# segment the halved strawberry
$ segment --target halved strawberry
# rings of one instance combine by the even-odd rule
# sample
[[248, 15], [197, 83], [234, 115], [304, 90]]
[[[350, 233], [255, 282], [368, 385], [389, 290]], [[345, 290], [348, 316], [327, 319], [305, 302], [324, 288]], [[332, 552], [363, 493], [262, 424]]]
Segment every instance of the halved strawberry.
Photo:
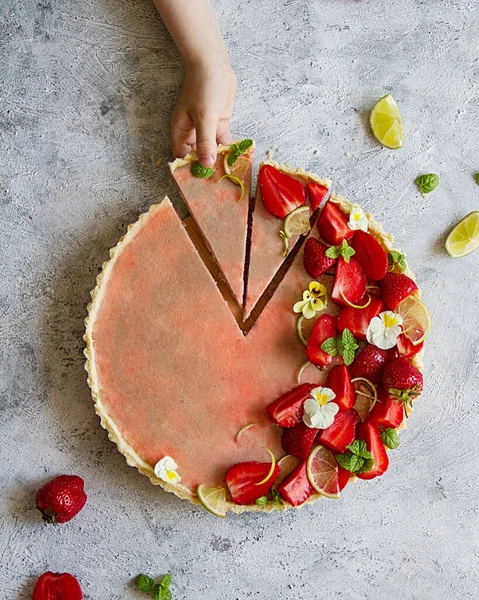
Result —
[[306, 350], [308, 359], [311, 363], [317, 366], [324, 367], [328, 366], [332, 361], [332, 356], [323, 351], [321, 348], [322, 343], [329, 338], [336, 336], [336, 317], [326, 314], [322, 314], [316, 321], [311, 331]]
[[258, 485], [258, 483], [264, 480], [268, 475], [271, 469], [271, 463], [245, 462], [231, 466], [226, 473], [226, 482], [233, 500], [235, 503], [244, 505], [253, 504], [255, 500], [265, 495], [271, 487], [279, 473], [279, 468], [277, 463], [271, 475], [265, 482]]
[[384, 278], [388, 269], [388, 261], [387, 254], [377, 240], [372, 235], [358, 229], [351, 244], [355, 251], [354, 257], [362, 268], [367, 278], [372, 281], [377, 281]]
[[391, 394], [405, 403], [416, 397], [421, 393], [423, 386], [423, 377], [421, 372], [414, 366], [410, 362], [407, 358], [399, 357], [385, 365], [382, 378], [383, 382], [383, 386]]
[[364, 473], [358, 473], [357, 476], [362, 479], [369, 480], [381, 475], [387, 470], [389, 463], [389, 459], [378, 428], [372, 423], [366, 422], [359, 425], [357, 431], [357, 439], [365, 441], [369, 452], [371, 453], [374, 461], [374, 466], [368, 471]]
[[368, 416], [367, 421], [372, 423], [379, 427], [391, 428], [395, 429], [400, 426], [404, 418], [404, 409], [403, 404], [393, 397], [384, 389], [380, 388], [378, 391], [378, 400], [373, 409]]
[[332, 425], [328, 428], [321, 431], [318, 437], [318, 442], [325, 447], [336, 453], [341, 453], [345, 452], [347, 448], [355, 439], [356, 428], [359, 418], [355, 410], [351, 409], [346, 411], [342, 410], [338, 412]]
[[306, 203], [305, 188], [301, 181], [282, 172], [270, 165], [262, 165], [259, 175], [259, 180], [263, 205], [270, 213], [279, 218], [284, 218], [296, 208]]
[[282, 445], [285, 452], [303, 460], [306, 460], [312, 447], [319, 429], [309, 427], [302, 421], [295, 426], [284, 430], [281, 439]]
[[318, 209], [322, 201], [328, 192], [328, 188], [318, 183], [314, 182], [308, 182], [307, 185], [307, 191], [309, 202], [313, 212]]
[[335, 264], [337, 259], [328, 257], [325, 253], [328, 247], [315, 238], [309, 238], [306, 242], [304, 250], [304, 267], [310, 276], [315, 279], [317, 278]]
[[341, 305], [347, 306], [347, 304], [341, 295], [341, 292], [350, 303], [356, 304], [362, 299], [366, 292], [366, 288], [367, 282], [366, 277], [359, 263], [352, 258], [347, 263], [341, 255], [337, 263], [333, 289], [330, 297], [337, 303]]
[[278, 488], [278, 492], [284, 500], [288, 502], [293, 506], [297, 506], [303, 504], [315, 491], [309, 481], [307, 474], [307, 463], [305, 460], [285, 478]]
[[400, 335], [397, 339], [397, 348], [399, 355], [405, 358], [409, 358], [420, 352], [424, 346], [424, 341], [417, 345], [413, 345], [410, 339], [405, 335]]
[[381, 295], [388, 310], [395, 310], [400, 303], [414, 292], [418, 290], [416, 283], [409, 277], [406, 274], [389, 272], [380, 283]]
[[329, 372], [326, 383], [326, 387], [330, 388], [336, 395], [334, 402], [338, 405], [341, 410], [348, 410], [354, 407], [356, 399], [356, 394], [352, 383], [350, 374], [346, 365], [343, 364], [334, 366]]
[[351, 475], [350, 471], [349, 471], [338, 465], [338, 482], [340, 491], [342, 491], [348, 483]]
[[300, 423], [303, 415], [303, 405], [305, 401], [310, 395], [311, 391], [317, 386], [314, 384], [309, 384], [305, 383], [295, 388], [278, 399], [267, 407], [268, 414], [272, 421], [278, 425], [284, 427], [292, 427]]
[[[356, 339], [366, 341], [366, 332], [370, 323], [373, 318], [383, 311], [384, 305], [382, 299], [377, 296], [371, 294], [371, 302], [364, 308], [355, 308], [348, 306], [342, 308], [339, 312], [337, 326], [340, 333], [345, 329], [348, 328]], [[368, 295], [360, 299], [358, 303], [359, 306], [364, 306], [368, 300]]]
[[355, 230], [350, 229], [348, 225], [348, 217], [343, 213], [339, 207], [330, 200], [328, 200], [322, 210], [317, 222], [317, 225], [321, 238], [329, 244], [340, 246], [343, 239], [349, 240], [355, 233]]
[[357, 356], [349, 368], [352, 378], [361, 377], [368, 379], [375, 384], [379, 384], [381, 380], [383, 369], [386, 362], [391, 359], [393, 355], [390, 350], [383, 350], [372, 344], [368, 344]]

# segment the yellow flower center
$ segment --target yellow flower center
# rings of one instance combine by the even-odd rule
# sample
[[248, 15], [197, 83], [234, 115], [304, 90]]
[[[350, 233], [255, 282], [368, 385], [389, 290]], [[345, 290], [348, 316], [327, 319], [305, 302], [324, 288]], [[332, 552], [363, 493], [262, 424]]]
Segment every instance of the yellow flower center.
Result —
[[318, 403], [318, 405], [322, 407], [323, 406], [328, 402], [329, 398], [328, 394], [326, 392], [322, 391], [323, 392], [315, 392], [315, 398]]
[[385, 327], [388, 328], [392, 327], [398, 324], [398, 321], [396, 315], [387, 314], [383, 314], [383, 322]]
[[175, 471], [167, 471], [167, 478], [171, 481], [175, 480], [176, 479], [176, 475]]

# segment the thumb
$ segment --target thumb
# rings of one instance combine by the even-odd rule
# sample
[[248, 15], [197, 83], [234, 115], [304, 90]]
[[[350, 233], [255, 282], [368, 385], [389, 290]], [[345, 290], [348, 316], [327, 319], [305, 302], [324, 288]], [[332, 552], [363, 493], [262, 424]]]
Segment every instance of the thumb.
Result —
[[201, 112], [196, 119], [194, 119], [196, 131], [196, 150], [199, 162], [204, 167], [212, 167], [216, 160], [217, 152], [216, 135], [218, 119], [211, 113], [205, 113], [201, 114]]

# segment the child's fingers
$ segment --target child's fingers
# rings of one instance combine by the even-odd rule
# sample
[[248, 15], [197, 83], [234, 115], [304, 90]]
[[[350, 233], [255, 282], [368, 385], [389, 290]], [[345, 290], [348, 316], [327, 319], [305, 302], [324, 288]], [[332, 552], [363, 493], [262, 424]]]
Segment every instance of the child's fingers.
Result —
[[171, 139], [172, 151], [175, 157], [182, 157], [189, 153], [194, 146], [196, 141], [196, 138], [194, 126], [188, 115], [183, 111], [174, 111], [171, 123]]
[[197, 118], [194, 118], [196, 129], [196, 150], [199, 161], [203, 167], [212, 167], [216, 160], [216, 152], [217, 148], [216, 141], [216, 135], [218, 122], [218, 118], [214, 114], [208, 113], [199, 114]]

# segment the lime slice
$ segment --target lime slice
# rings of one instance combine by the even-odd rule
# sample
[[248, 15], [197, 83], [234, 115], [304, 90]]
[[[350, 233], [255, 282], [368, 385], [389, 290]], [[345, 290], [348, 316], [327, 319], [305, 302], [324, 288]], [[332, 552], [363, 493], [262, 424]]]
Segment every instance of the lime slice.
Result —
[[377, 141], [387, 148], [392, 149], [400, 149], [403, 145], [403, 130], [401, 117], [398, 106], [390, 94], [388, 94], [377, 101], [370, 114], [370, 124], [372, 132]]
[[276, 460], [273, 453], [272, 452], [269, 448], [265, 447], [266, 452], [267, 451], [271, 458], [271, 466], [270, 470], [268, 474], [264, 479], [259, 482], [258, 482], [254, 485], [261, 485], [267, 482], [271, 477], [272, 476], [275, 469], [276, 464]]
[[455, 258], [464, 256], [479, 248], [479, 211], [474, 211], [469, 214], [455, 226], [448, 236], [445, 243], [445, 248], [449, 255]]
[[313, 488], [322, 495], [332, 498], [339, 498], [340, 494], [338, 478], [338, 464], [332, 452], [322, 446], [318, 445], [309, 455], [307, 463], [307, 476]]
[[354, 407], [360, 418], [362, 423], [365, 421], [369, 413], [374, 407], [378, 399], [376, 387], [368, 378], [358, 377], [351, 380], [353, 384], [356, 394], [356, 401]]
[[243, 198], [245, 194], [245, 188], [244, 183], [241, 179], [234, 175], [228, 174], [224, 174], [218, 181], [219, 184], [223, 179], [227, 178], [228, 179], [237, 185], [240, 186], [241, 192], [241, 194], [238, 200], [239, 203]]
[[310, 221], [311, 213], [310, 209], [308, 205], [303, 205], [296, 208], [287, 215], [284, 221], [283, 229], [280, 233], [280, 235], [283, 240], [284, 245], [283, 256], [287, 255], [289, 248], [289, 238], [295, 236], [308, 234], [311, 229]]
[[403, 335], [409, 338], [413, 345], [417, 345], [424, 341], [429, 333], [431, 326], [431, 316], [426, 306], [423, 301], [413, 294], [401, 302], [395, 311], [402, 316], [402, 320]]
[[231, 167], [228, 165], [227, 161], [229, 154], [225, 152], [223, 162], [225, 174], [233, 175], [239, 179], [244, 181], [246, 175], [251, 166], [251, 162], [249, 152], [240, 155]]
[[289, 455], [285, 455], [282, 459], [278, 461], [279, 472], [277, 477], [273, 485], [273, 489], [277, 489], [284, 479], [297, 467], [301, 464], [301, 460], [295, 456]]
[[220, 486], [210, 488], [200, 484], [197, 489], [197, 497], [204, 508], [216, 516], [224, 518], [226, 515], [225, 509], [226, 505], [226, 493], [224, 488]]

